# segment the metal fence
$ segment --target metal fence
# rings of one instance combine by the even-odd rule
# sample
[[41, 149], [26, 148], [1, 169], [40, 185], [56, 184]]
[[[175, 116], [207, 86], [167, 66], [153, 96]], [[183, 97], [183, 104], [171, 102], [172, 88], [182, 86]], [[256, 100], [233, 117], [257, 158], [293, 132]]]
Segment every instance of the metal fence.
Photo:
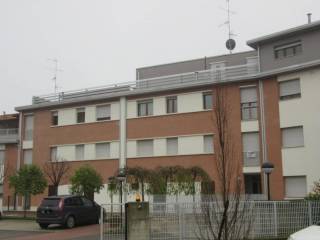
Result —
[[[245, 216], [240, 224], [251, 224], [249, 237], [252, 239], [259, 239], [286, 238], [291, 234], [301, 229], [319, 222], [320, 220], [320, 202], [302, 201], [246, 201], [245, 204], [249, 204], [250, 211], [246, 210]], [[192, 240], [201, 239], [200, 233], [214, 227], [206, 221], [206, 215], [203, 210], [211, 208], [204, 208], [204, 205], [214, 208], [216, 203], [200, 202], [193, 203], [149, 203], [150, 236], [152, 240], [178, 240], [187, 239]], [[108, 240], [120, 240], [125, 239], [125, 208], [124, 204], [103, 205], [105, 212], [103, 220], [101, 223], [101, 239]]]

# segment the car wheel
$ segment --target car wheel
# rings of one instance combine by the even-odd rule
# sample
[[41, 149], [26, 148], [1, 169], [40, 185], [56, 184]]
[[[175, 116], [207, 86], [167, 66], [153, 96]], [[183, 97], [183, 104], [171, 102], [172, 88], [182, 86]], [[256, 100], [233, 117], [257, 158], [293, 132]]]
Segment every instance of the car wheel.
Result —
[[68, 216], [68, 218], [66, 220], [65, 226], [70, 229], [74, 227], [75, 227], [76, 223], [75, 218], [72, 216]]
[[40, 228], [43, 229], [47, 229], [49, 225], [50, 224], [43, 224], [39, 223]]

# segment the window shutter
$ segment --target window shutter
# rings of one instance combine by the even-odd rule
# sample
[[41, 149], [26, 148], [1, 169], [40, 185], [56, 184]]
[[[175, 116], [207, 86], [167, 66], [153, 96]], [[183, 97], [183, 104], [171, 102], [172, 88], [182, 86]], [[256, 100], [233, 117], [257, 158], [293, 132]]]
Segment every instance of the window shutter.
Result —
[[295, 80], [286, 81], [282, 82], [281, 81], [279, 85], [280, 89], [280, 96], [286, 96], [298, 94], [301, 92], [300, 85], [300, 81], [299, 79], [295, 79]]
[[27, 164], [32, 164], [32, 150], [24, 150], [24, 163]]
[[96, 146], [96, 158], [98, 159], [105, 158], [109, 158], [110, 156], [110, 144], [108, 143], [97, 143]]
[[243, 152], [258, 152], [260, 148], [259, 145], [259, 133], [243, 133], [242, 136], [243, 148]]
[[76, 145], [76, 159], [74, 160], [83, 160], [84, 158], [84, 145]]
[[97, 120], [102, 119], [106, 119], [110, 118], [111, 112], [111, 110], [110, 105], [104, 105], [102, 106], [97, 106], [96, 109], [96, 116]]
[[282, 129], [282, 146], [285, 147], [295, 147], [304, 146], [304, 140], [303, 131], [303, 127], [301, 126], [297, 127], [286, 128]]
[[286, 197], [291, 198], [301, 198], [305, 197], [307, 193], [306, 185], [306, 177], [304, 176], [295, 176], [293, 177], [285, 177], [285, 192]]
[[212, 153], [214, 152], [213, 143], [213, 136], [211, 135], [206, 135], [208, 136], [204, 136], [204, 153]]
[[25, 134], [24, 139], [27, 140], [32, 140], [33, 136], [33, 116], [31, 115], [25, 117]]
[[167, 138], [167, 155], [177, 155], [178, 153], [178, 138]]
[[52, 147], [51, 150], [51, 161], [57, 161], [58, 160], [57, 157], [57, 147]]
[[153, 156], [153, 140], [141, 140], [137, 141], [137, 150], [138, 156]]
[[240, 91], [241, 99], [241, 103], [256, 102], [257, 102], [257, 94], [256, 87], [251, 87], [249, 88], [241, 88]]

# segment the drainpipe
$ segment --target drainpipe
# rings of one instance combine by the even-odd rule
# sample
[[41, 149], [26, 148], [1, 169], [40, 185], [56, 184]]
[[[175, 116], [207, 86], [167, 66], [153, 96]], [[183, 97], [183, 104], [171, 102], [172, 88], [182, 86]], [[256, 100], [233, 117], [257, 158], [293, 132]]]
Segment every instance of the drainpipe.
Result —
[[120, 142], [119, 165], [119, 169], [122, 169], [126, 167], [126, 99], [125, 97], [121, 97], [120, 100]]

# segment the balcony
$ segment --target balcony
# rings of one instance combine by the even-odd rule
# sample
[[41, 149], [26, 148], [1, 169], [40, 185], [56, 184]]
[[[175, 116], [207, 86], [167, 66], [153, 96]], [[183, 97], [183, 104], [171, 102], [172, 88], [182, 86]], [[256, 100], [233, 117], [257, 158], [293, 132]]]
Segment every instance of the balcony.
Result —
[[260, 167], [261, 163], [260, 160], [260, 156], [259, 151], [252, 151], [248, 152], [243, 152], [243, 167]]
[[57, 102], [78, 100], [84, 97], [84, 99], [108, 95], [124, 95], [136, 92], [140, 92], [148, 90], [167, 90], [173, 88], [193, 86], [204, 84], [208, 84], [241, 80], [256, 76], [258, 73], [258, 62], [254, 63], [215, 69], [172, 75], [140, 80], [104, 86], [77, 90], [33, 97], [32, 104], [54, 103]]
[[0, 129], [0, 144], [9, 143], [16, 143], [18, 140], [18, 128], [11, 128], [9, 129]]

